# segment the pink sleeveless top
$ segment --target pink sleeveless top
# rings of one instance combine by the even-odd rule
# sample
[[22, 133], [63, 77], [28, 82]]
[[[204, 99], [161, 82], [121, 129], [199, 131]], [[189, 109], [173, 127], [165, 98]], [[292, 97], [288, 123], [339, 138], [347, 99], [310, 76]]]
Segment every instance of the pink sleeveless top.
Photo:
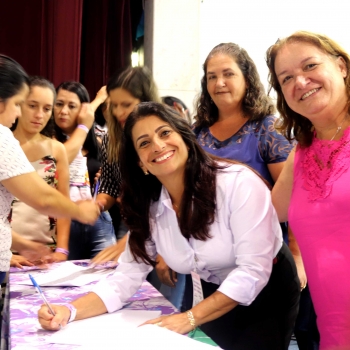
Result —
[[348, 128], [341, 139], [337, 141], [318, 140], [315, 136], [310, 147], [302, 149], [298, 147], [295, 155], [294, 168], [294, 179], [292, 195], [289, 210], [289, 222], [299, 244], [303, 258], [312, 298], [317, 316], [317, 322], [321, 337], [321, 349], [326, 349], [338, 346], [342, 346], [350, 349], [350, 192], [350, 128]]

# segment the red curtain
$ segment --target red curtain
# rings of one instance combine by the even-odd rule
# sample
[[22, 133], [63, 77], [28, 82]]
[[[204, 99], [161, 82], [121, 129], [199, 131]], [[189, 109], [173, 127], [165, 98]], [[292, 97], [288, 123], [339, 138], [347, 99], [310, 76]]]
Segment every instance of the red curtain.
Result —
[[[132, 34], [137, 26], [142, 0], [101, 0], [95, 1], [85, 0], [10, 0], [3, 2], [1, 6], [0, 37], [0, 52], [8, 55], [18, 61], [30, 75], [41, 75], [51, 80], [56, 86], [65, 80], [74, 80], [81, 81], [87, 88], [92, 98], [100, 87], [106, 83], [111, 74], [116, 70], [130, 64], [132, 48]], [[137, 13], [136, 19], [132, 17], [135, 8]]]

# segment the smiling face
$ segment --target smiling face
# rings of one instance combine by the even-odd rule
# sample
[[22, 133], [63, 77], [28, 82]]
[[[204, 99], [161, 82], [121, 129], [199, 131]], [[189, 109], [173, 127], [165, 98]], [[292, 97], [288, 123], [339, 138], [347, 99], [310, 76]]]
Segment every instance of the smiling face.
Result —
[[81, 103], [77, 94], [63, 89], [60, 89], [57, 94], [56, 102], [54, 108], [54, 116], [56, 124], [58, 125], [63, 132], [69, 135], [74, 131], [77, 125], [77, 120], [81, 107]]
[[127, 118], [131, 113], [137, 104], [141, 102], [138, 98], [136, 98], [128, 91], [122, 88], [117, 88], [110, 91], [109, 94], [111, 108], [112, 114], [117, 120], [123, 128]]
[[347, 74], [346, 65], [342, 57], [334, 57], [325, 53], [313, 45], [300, 42], [296, 42], [287, 44], [281, 48], [276, 57], [275, 64], [275, 71], [285, 99], [289, 107], [296, 112], [311, 120], [313, 123], [321, 118], [327, 118], [344, 109], [347, 102], [347, 97], [344, 80]]
[[179, 133], [175, 132], [168, 123], [156, 116], [151, 115], [143, 118], [136, 122], [132, 130], [132, 138], [134, 146], [140, 160], [140, 165], [143, 170], [147, 170], [158, 178], [162, 182], [178, 176], [182, 177], [184, 173], [186, 164], [188, 157], [188, 150], [185, 143]]
[[18, 127], [23, 128], [27, 132], [33, 134], [40, 133], [44, 129], [52, 114], [53, 107], [54, 101], [54, 95], [52, 91], [46, 87], [34, 86], [30, 88], [30, 92], [26, 100], [22, 106], [22, 116], [18, 122]]
[[216, 54], [208, 61], [206, 74], [207, 78], [207, 90], [213, 101], [220, 111], [220, 109], [241, 109], [243, 99], [246, 93], [247, 85], [243, 74], [236, 62], [232, 57], [224, 54]]
[[22, 112], [21, 111], [21, 106], [24, 102], [28, 94], [29, 90], [28, 85], [24, 84], [20, 91], [15, 95], [3, 102], [0, 101], [0, 124], [1, 124], [7, 127], [11, 127], [17, 118], [21, 117]]

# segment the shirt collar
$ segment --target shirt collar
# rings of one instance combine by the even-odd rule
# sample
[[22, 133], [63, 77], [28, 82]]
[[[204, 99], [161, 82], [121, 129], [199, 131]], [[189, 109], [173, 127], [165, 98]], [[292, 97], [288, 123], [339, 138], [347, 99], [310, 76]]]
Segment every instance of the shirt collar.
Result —
[[158, 201], [152, 203], [150, 210], [150, 213], [153, 218], [156, 218], [163, 214], [164, 210], [164, 206], [170, 209], [172, 209], [172, 204], [170, 196], [168, 192], [164, 186], [162, 186], [160, 196]]

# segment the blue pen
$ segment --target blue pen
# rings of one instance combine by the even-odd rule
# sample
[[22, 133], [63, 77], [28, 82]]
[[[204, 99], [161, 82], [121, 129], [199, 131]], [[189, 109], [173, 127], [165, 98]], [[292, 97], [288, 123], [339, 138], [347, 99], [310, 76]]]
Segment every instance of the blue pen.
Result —
[[96, 200], [96, 199], [98, 192], [100, 181], [98, 180], [95, 185], [94, 194], [93, 198], [94, 200], [95, 202]]
[[30, 273], [29, 276], [33, 285], [36, 289], [39, 294], [53, 316], [55, 316], [55, 313], [49, 304], [45, 296], [40, 287]]

